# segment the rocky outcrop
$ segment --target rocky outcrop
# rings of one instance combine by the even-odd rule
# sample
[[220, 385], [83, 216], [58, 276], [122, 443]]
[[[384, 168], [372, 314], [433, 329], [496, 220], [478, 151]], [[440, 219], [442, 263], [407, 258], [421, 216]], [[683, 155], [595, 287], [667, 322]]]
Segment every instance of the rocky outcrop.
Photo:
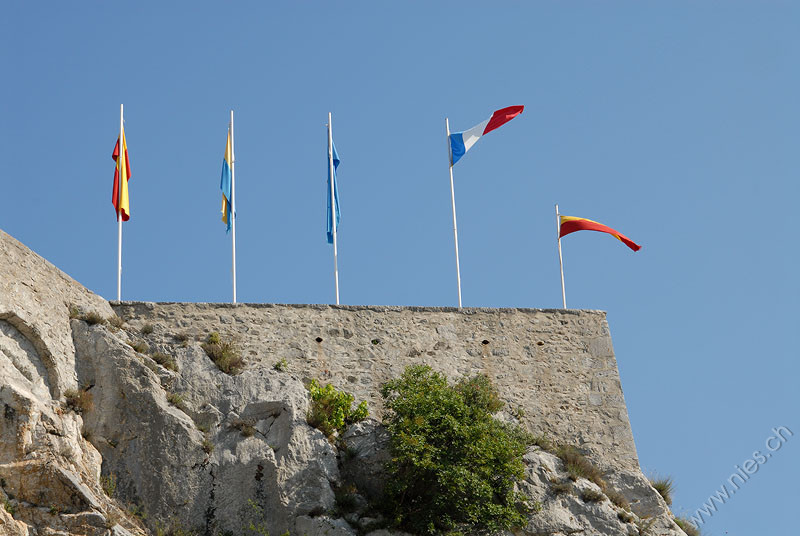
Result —
[[[639, 471], [604, 318], [598, 313], [512, 312], [269, 306], [235, 308], [207, 305], [122, 304], [115, 309], [0, 230], [0, 504], [0, 535], [135, 536], [180, 529], [211, 536], [259, 532], [312, 536], [393, 535], [374, 506], [383, 494], [388, 437], [379, 420], [371, 419], [349, 427], [335, 446], [305, 421], [309, 403], [305, 382], [316, 377], [369, 399], [374, 416], [381, 417], [375, 385], [408, 364], [436, 356], [438, 365], [453, 362], [452, 375], [489, 371], [500, 386], [528, 385], [507, 394], [510, 411], [503, 418], [522, 420], [530, 429], [580, 444], [605, 472], [605, 480], [629, 502], [631, 512], [613, 504], [597, 485], [581, 478], [570, 482], [560, 459], [533, 446], [525, 457], [527, 472], [520, 490], [530, 497], [529, 523], [515, 535], [620, 534], [680, 535], [664, 502]], [[202, 341], [215, 326], [225, 337], [236, 333], [247, 364], [240, 374], [230, 375], [219, 370], [202, 349]], [[541, 368], [539, 360], [560, 360], [558, 375], [573, 374], [575, 385], [558, 394], [563, 378]], [[558, 411], [569, 412], [547, 423], [537, 419]], [[273, 365], [286, 358], [288, 367]], [[610, 455], [616, 445], [622, 454]], [[519, 361], [505, 366], [505, 358]]]

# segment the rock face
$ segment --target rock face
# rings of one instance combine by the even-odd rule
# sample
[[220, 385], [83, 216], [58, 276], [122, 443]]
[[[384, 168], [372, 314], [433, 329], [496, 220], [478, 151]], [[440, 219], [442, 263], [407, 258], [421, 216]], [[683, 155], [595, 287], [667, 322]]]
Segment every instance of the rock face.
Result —
[[[533, 431], [581, 447], [604, 472], [606, 482], [631, 504], [631, 513], [613, 505], [595, 483], [580, 479], [569, 483], [561, 460], [533, 446], [525, 457], [527, 472], [521, 487], [535, 505], [527, 526], [515, 531], [516, 535], [607, 534], [681, 535], [666, 505], [640, 472], [604, 314], [591, 311], [477, 310], [359, 307], [181, 304], [110, 304], [81, 286], [0, 230], [0, 503], [0, 535], [140, 535], [191, 530], [206, 535], [253, 533], [342, 536], [360, 534], [389, 536], [378, 513], [370, 506], [382, 496], [388, 437], [377, 419], [350, 426], [336, 447], [305, 421], [310, 401], [304, 383], [315, 377], [368, 400], [373, 417], [381, 418], [378, 384], [397, 375], [409, 364], [427, 363], [453, 377], [481, 372], [490, 376], [508, 404], [504, 418], [517, 420]], [[223, 373], [208, 357], [201, 344], [212, 330], [237, 343], [247, 363], [240, 374]]]

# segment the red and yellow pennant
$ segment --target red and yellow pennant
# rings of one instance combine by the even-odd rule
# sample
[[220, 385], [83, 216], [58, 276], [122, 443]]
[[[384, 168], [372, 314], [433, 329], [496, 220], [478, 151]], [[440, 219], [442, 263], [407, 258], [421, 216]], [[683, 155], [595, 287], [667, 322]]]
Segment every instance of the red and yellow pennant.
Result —
[[124, 128], [121, 135], [122, 151], [120, 154], [120, 139], [117, 140], [112, 156], [116, 163], [112, 194], [112, 203], [115, 209], [117, 216], [117, 220], [121, 217], [124, 222], [130, 220], [130, 214], [128, 190], [128, 181], [132, 177], [126, 142]]
[[642, 247], [612, 228], [595, 221], [583, 218], [560, 215], [560, 229], [559, 238], [563, 237], [569, 234], [577, 231], [586, 230], [602, 232], [609, 234], [613, 236], [622, 242], [634, 251], [638, 251]]

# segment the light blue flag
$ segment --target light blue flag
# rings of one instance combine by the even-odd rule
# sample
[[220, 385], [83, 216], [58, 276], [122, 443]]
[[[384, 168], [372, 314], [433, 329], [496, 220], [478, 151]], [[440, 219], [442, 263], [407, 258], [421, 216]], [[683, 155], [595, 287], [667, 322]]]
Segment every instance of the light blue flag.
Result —
[[335, 207], [336, 227], [338, 232], [340, 217], [338, 186], [336, 178], [336, 171], [340, 162], [335, 146], [331, 139], [333, 167], [333, 173], [331, 173], [330, 164], [330, 157], [328, 163], [327, 199], [327, 243], [333, 244], [333, 224], [332, 213], [331, 190], [331, 177], [333, 177], [333, 190], [334, 198], [333, 203]]

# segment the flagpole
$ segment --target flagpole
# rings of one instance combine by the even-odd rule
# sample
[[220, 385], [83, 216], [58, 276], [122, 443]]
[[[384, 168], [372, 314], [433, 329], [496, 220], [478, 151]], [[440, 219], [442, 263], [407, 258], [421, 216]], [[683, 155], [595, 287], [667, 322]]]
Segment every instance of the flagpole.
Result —
[[447, 142], [449, 158], [449, 167], [451, 194], [453, 221], [457, 275], [458, 297], [458, 308], [461, 310], [462, 306], [461, 284], [458, 242], [457, 226], [456, 213], [456, 209], [454, 193], [454, 189], [452, 151], [450, 140], [449, 118], [446, 118], [446, 124]]
[[122, 233], [121, 200], [123, 188], [122, 180], [128, 178], [123, 176], [123, 169], [120, 162], [124, 165], [126, 164], [125, 160], [126, 156], [124, 152], [123, 121], [123, 103], [120, 106], [120, 122], [119, 147], [119, 154], [117, 158], [118, 173], [119, 179], [117, 206], [118, 206], [117, 214], [118, 228], [118, 262], [117, 285], [117, 302], [121, 302], [121, 284], [122, 262]]
[[561, 280], [562, 300], [563, 308], [566, 309], [565, 287], [563, 267], [563, 262], [561, 245], [560, 238], [560, 216], [559, 211], [558, 204], [555, 204], [555, 208], [557, 223], [558, 250], [559, 256], [560, 270]]
[[232, 303], [237, 303], [236, 290], [236, 217], [235, 194], [235, 167], [234, 134], [234, 113], [231, 109], [230, 116], [231, 153], [231, 160], [230, 164], [231, 168], [231, 219], [232, 241], [232, 281], [233, 295]]
[[340, 305], [339, 294], [338, 259], [337, 234], [336, 209], [335, 184], [335, 171], [333, 159], [332, 140], [332, 115], [329, 111], [328, 132], [329, 171], [330, 187], [331, 211], [332, 230], [333, 234], [334, 262], [335, 288], [336, 298], [336, 305]]

